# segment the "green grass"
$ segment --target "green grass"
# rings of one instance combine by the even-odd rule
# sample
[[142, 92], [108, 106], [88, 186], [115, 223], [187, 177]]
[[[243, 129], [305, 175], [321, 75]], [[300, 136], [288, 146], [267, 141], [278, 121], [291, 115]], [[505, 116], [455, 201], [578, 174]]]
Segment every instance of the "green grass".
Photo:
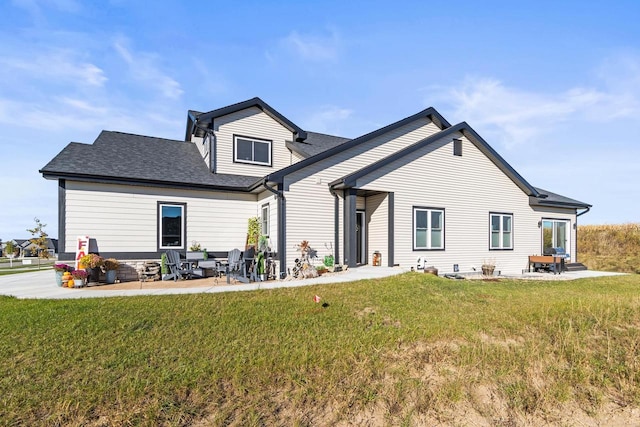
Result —
[[[0, 425], [188, 425], [202, 419], [213, 425], [326, 425], [357, 422], [359, 416], [380, 411], [389, 425], [409, 425], [427, 415], [443, 421], [453, 406], [466, 404], [497, 424], [505, 422], [502, 414], [483, 399], [479, 390], [489, 390], [510, 413], [548, 417], [563, 404], [576, 405], [589, 414], [595, 414], [612, 399], [621, 406], [640, 407], [640, 297], [638, 276], [547, 282], [524, 281], [452, 281], [418, 273], [408, 273], [398, 277], [353, 283], [251, 292], [52, 301], [0, 299]], [[320, 295], [327, 308], [313, 302], [314, 294]]]

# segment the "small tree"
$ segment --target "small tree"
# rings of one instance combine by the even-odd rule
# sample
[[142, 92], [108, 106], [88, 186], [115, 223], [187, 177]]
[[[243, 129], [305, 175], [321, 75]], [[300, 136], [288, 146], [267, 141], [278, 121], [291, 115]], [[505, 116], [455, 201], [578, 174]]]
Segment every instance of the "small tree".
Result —
[[15, 244], [12, 242], [14, 241], [9, 241], [6, 243], [5, 250], [5, 256], [10, 257], [15, 254], [15, 249], [16, 251]]
[[38, 269], [40, 269], [40, 258], [49, 259], [50, 256], [47, 245], [48, 241], [48, 234], [44, 231], [44, 227], [46, 227], [46, 224], [42, 224], [38, 218], [33, 218], [36, 224], [34, 228], [26, 230], [33, 236], [29, 241], [36, 246], [37, 253], [38, 259]]

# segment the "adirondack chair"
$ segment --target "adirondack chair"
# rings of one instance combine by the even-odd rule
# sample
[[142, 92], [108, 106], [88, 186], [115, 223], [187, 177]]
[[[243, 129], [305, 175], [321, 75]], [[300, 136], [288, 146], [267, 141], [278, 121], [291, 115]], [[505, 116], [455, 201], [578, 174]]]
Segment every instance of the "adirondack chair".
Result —
[[165, 277], [165, 280], [170, 280], [172, 277], [174, 281], [183, 278], [191, 279], [193, 273], [192, 269], [189, 263], [185, 262], [180, 259], [180, 255], [177, 251], [173, 250], [166, 251], [167, 261], [167, 266], [169, 269], [169, 275]]
[[227, 261], [226, 265], [224, 265], [224, 269], [219, 272], [227, 274], [227, 283], [230, 283], [230, 278], [232, 277], [236, 280], [246, 283], [249, 281], [244, 277], [239, 276], [243, 271], [243, 262], [241, 258], [242, 252], [238, 249], [234, 249], [228, 252]]

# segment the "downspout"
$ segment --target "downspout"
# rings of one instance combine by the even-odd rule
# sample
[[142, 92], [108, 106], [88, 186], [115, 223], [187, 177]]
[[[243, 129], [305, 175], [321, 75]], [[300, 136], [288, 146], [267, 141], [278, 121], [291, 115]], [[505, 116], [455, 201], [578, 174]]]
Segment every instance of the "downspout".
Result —
[[575, 261], [578, 262], [578, 235], [577, 218], [589, 212], [590, 211], [590, 207], [586, 207], [584, 211], [576, 214], [576, 225], [575, 233], [576, 249], [576, 257]]
[[337, 194], [333, 188], [329, 187], [331, 193], [334, 198], [334, 240], [335, 244], [334, 253], [334, 265], [340, 265], [340, 256], [339, 233], [339, 199]]
[[267, 184], [267, 178], [264, 178], [262, 185], [264, 188], [272, 193], [277, 197], [278, 203], [277, 215], [278, 225], [277, 254], [279, 261], [279, 275], [280, 279], [284, 279], [286, 276], [286, 224], [285, 217], [286, 219], [285, 210], [285, 198], [282, 190], [275, 190]]

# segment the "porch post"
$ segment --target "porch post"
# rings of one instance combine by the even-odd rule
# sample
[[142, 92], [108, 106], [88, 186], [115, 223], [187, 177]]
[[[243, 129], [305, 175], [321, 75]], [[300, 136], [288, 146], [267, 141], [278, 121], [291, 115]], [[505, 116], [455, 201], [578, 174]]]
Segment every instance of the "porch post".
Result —
[[356, 230], [356, 189], [351, 188], [344, 191], [344, 262], [350, 267], [357, 267], [357, 253]]
[[65, 255], [66, 249], [66, 181], [63, 179], [59, 179], [58, 182], [58, 255], [59, 259], [64, 260], [66, 259]]
[[338, 195], [332, 189], [332, 194], [334, 197], [334, 240], [335, 244], [334, 251], [334, 264], [340, 264], [340, 255], [339, 232], [339, 206], [340, 204]]
[[286, 201], [284, 195], [284, 186], [282, 183], [278, 185], [277, 208], [278, 230], [277, 252], [279, 263], [279, 278], [286, 278]]
[[394, 237], [394, 193], [390, 191], [387, 195], [388, 211], [388, 253], [387, 258], [389, 267], [393, 267], [395, 263], [394, 258], [394, 246], [395, 248]]

